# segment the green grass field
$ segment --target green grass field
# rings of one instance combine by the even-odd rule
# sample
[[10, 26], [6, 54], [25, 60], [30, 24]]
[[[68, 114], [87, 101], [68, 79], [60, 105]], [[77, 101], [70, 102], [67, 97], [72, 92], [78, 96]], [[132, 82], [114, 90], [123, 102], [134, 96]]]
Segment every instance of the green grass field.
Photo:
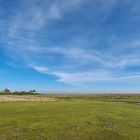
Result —
[[51, 102], [43, 101], [34, 101], [30, 102], [22, 101], [8, 101], [0, 102], [0, 140], [140, 140], [140, 105], [134, 103], [136, 102], [140, 102], [140, 95], [41, 95], [50, 98], [55, 98], [56, 100]]

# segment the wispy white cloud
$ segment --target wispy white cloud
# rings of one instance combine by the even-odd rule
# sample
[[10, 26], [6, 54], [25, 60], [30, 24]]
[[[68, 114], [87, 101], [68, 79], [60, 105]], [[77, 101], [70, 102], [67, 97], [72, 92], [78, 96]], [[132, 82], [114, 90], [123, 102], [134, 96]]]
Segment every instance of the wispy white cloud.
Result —
[[[28, 48], [18, 48], [20, 49], [15, 48], [10, 50], [12, 56], [15, 55], [15, 60], [20, 53], [20, 59], [29, 67], [40, 73], [53, 75], [57, 77], [58, 78], [57, 82], [62, 82], [70, 84], [80, 84], [93, 82], [106, 81], [123, 80], [139, 78], [139, 75], [131, 74], [131, 76], [127, 76], [127, 73], [121, 76], [120, 77], [119, 72], [129, 66], [129, 67], [134, 66], [139, 66], [140, 64], [140, 60], [139, 55], [135, 53], [133, 54], [126, 54], [122, 53], [117, 56], [113, 52], [105, 53], [104, 54], [96, 50], [82, 47], [70, 47], [66, 48], [62, 46], [56, 47], [48, 47], [28, 46]], [[58, 56], [59, 60], [55, 63], [55, 62]], [[90, 70], [93, 69], [92, 71]]]
[[58, 78], [57, 82], [61, 82], [73, 85], [79, 85], [87, 83], [91, 83], [104, 82], [120, 82], [121, 79], [121, 82], [125, 82], [125, 83], [129, 82], [133, 80], [135, 80], [135, 82], [137, 82], [139, 81], [140, 84], [140, 74], [129, 74], [119, 75], [121, 74], [115, 75], [117, 74], [112, 71], [104, 70], [100, 71], [102, 70], [97, 70], [82, 72], [71, 72], [55, 71], [49, 71], [46, 67], [42, 66], [33, 66], [33, 69], [43, 74], [48, 74], [53, 75], [57, 78]]
[[[119, 82], [121, 79], [121, 83], [122, 81], [127, 82], [129, 81], [127, 80], [135, 80], [140, 78], [140, 74], [138, 75], [120, 76], [111, 74], [111, 73], [103, 71], [93, 71], [93, 72], [77, 73], [70, 73], [56, 72], [52, 73], [55, 75], [59, 78], [58, 81], [61, 82], [62, 82], [75, 85], [83, 84], [88, 83], [106, 82], [117, 82], [115, 81]], [[139, 82], [140, 84], [140, 81]]]
[[32, 65], [31, 67], [35, 70], [40, 73], [47, 74], [48, 73], [48, 69], [46, 67], [42, 66], [38, 66]]
[[84, 1], [82, 0], [70, 0], [72, 1], [64, 0], [66, 1], [61, 0], [57, 1], [54, 0], [50, 3], [44, 0], [40, 2], [41, 1], [30, 0], [32, 1], [24, 0], [26, 1], [22, 1], [21, 3], [14, 13], [14, 14], [11, 15], [10, 22], [8, 26], [8, 32], [10, 37], [17, 37], [15, 36], [20, 35], [21, 32], [26, 31], [34, 31], [39, 30], [45, 26], [45, 25], [50, 23], [52, 19], [53, 20], [59, 20], [63, 19], [63, 14], [68, 11], [73, 9], [73, 10], [81, 6]]

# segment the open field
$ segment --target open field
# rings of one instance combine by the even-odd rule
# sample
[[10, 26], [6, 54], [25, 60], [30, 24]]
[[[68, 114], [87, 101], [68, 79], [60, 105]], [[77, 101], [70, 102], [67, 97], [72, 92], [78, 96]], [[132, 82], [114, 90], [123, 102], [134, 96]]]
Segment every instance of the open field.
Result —
[[132, 95], [126, 94], [128, 95], [48, 95], [26, 96], [0, 96], [0, 140], [140, 140], [140, 105], [135, 103], [140, 102], [140, 95]]

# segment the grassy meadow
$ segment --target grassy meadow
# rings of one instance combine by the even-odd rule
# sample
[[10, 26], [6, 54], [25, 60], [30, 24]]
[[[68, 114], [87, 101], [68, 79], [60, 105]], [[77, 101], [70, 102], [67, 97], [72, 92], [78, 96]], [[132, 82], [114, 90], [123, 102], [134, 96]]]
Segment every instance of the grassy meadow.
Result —
[[[140, 105], [135, 103], [140, 102], [140, 95], [106, 95], [82, 95], [75, 95], [33, 95], [29, 98], [36, 98], [31, 100], [8, 100], [11, 98], [16, 98], [16, 95], [10, 96], [4, 96], [9, 98], [7, 100], [2, 100], [3, 95], [0, 96], [0, 140], [140, 140]], [[22, 95], [21, 98], [25, 98]], [[25, 99], [28, 99], [27, 95]]]

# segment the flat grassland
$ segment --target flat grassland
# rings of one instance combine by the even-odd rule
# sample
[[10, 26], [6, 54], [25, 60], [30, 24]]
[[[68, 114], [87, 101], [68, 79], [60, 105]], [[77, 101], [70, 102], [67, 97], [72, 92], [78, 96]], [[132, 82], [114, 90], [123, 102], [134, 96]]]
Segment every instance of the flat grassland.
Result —
[[136, 103], [140, 102], [140, 94], [112, 95], [82, 95], [53, 95], [19, 96], [14, 95], [12, 96], [0, 96], [0, 140], [140, 140], [140, 105]]

